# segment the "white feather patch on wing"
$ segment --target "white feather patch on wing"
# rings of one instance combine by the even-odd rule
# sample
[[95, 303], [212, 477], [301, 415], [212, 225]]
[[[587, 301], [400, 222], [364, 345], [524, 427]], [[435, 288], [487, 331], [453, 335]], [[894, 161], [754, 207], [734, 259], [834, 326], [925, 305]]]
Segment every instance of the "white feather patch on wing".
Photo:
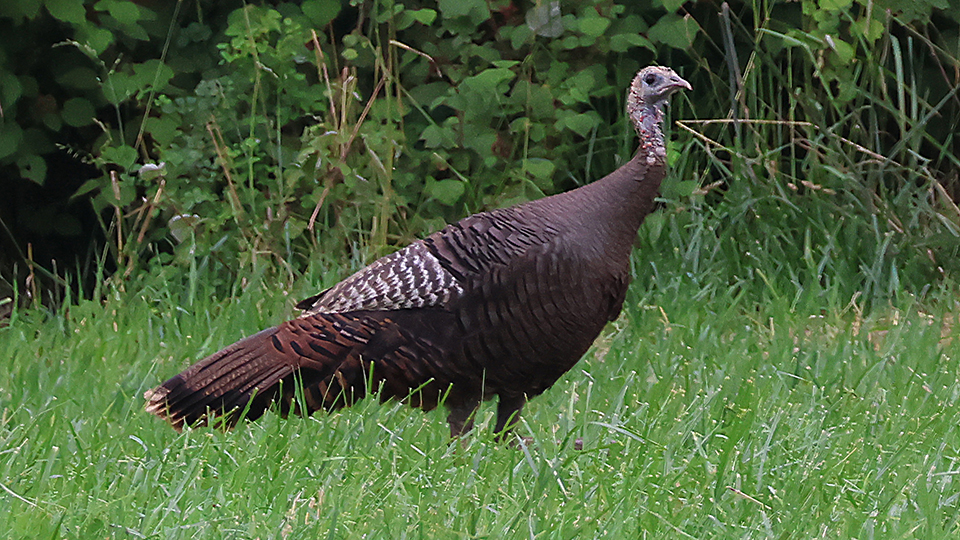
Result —
[[304, 316], [320, 313], [333, 313], [364, 310], [382, 311], [426, 307], [441, 305], [463, 292], [463, 288], [453, 275], [446, 271], [437, 259], [422, 242], [416, 242], [401, 250], [377, 260], [321, 294], [304, 312]]

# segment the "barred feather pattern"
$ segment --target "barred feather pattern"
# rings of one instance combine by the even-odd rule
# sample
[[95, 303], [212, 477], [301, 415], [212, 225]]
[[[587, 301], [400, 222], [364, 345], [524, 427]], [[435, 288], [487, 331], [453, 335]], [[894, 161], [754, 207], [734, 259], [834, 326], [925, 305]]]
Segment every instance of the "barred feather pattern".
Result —
[[390, 255], [381, 258], [322, 293], [297, 305], [305, 311], [305, 316], [321, 313], [333, 313], [366, 310], [392, 310], [428, 307], [446, 304], [451, 298], [462, 294], [463, 289], [453, 275], [445, 270], [438, 260], [420, 240]]

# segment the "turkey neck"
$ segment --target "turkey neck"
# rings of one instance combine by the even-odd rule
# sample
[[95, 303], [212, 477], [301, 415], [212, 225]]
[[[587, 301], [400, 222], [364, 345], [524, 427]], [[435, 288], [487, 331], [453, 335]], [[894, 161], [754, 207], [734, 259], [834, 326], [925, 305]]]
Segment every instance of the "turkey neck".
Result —
[[570, 222], [569, 229], [586, 235], [582, 240], [604, 251], [604, 256], [624, 260], [628, 258], [638, 229], [646, 215], [651, 211], [665, 173], [665, 159], [666, 155], [661, 125], [663, 115], [659, 105], [643, 105], [636, 110], [629, 111], [640, 140], [639, 146], [632, 159], [602, 179], [572, 191], [542, 200], [555, 199], [561, 211], [552, 214]]

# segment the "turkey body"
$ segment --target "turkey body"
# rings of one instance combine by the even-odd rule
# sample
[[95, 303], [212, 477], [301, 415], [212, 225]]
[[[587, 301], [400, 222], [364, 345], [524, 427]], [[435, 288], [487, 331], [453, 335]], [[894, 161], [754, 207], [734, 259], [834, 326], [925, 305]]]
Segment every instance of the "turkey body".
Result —
[[[274, 402], [285, 412], [307, 413], [349, 405], [375, 389], [382, 400], [399, 399], [426, 410], [445, 404], [452, 436], [468, 431], [481, 401], [498, 396], [497, 433], [511, 426], [526, 400], [542, 393], [579, 360], [605, 325], [619, 316], [630, 279], [629, 264], [633, 241], [643, 219], [650, 210], [666, 170], [659, 126], [662, 100], [647, 104], [634, 116], [642, 146], [630, 161], [601, 180], [575, 190], [512, 207], [472, 215], [371, 264], [330, 289], [299, 303], [303, 316], [244, 339], [204, 359], [147, 393], [147, 410], [170, 421], [176, 429], [220, 416], [230, 426], [241, 416], [255, 420]], [[665, 95], [690, 86], [667, 68], [644, 68], [657, 73], [656, 88], [666, 88]], [[657, 129], [645, 141], [644, 123]], [[642, 70], [631, 89], [644, 82]]]

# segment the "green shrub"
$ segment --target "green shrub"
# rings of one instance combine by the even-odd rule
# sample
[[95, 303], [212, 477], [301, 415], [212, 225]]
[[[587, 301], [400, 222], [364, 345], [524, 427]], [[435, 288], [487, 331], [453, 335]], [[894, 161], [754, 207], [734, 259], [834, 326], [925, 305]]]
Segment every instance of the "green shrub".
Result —
[[[632, 153], [634, 136], [622, 113], [623, 90], [639, 66], [655, 62], [673, 65], [697, 90], [674, 103], [671, 117], [683, 119], [669, 150], [673, 170], [663, 190], [665, 212], [651, 219], [642, 236], [649, 263], [637, 268], [643, 280], [665, 270], [681, 276], [706, 264], [716, 269], [710, 288], [739, 287], [764, 297], [792, 297], [843, 279], [842, 294], [881, 299], [902, 287], [915, 292], [956, 271], [960, 215], [949, 194], [957, 188], [958, 83], [946, 75], [957, 68], [958, 12], [919, 2], [900, 12], [872, 2], [814, 1], [723, 5], [591, 0], [530, 5], [525, 10], [506, 0], [416, 2], [313, 0], [295, 4], [150, 8], [117, 0], [101, 0], [76, 6], [4, 3], [0, 16], [13, 38], [0, 47], [2, 126], [0, 165], [16, 164], [21, 177], [43, 183], [47, 155], [67, 125], [88, 135], [70, 149], [102, 171], [73, 195], [91, 200], [110, 246], [103, 258], [125, 279], [167, 268], [223, 267], [226, 287], [236, 269], [278, 268], [288, 283], [313, 262], [352, 261], [339, 274], [472, 212], [519, 202], [585, 184], [612, 170]], [[37, 47], [48, 26], [69, 37], [41, 57], [62, 60], [56, 65], [14, 61], [29, 47]], [[46, 116], [27, 115], [22, 104], [54, 100]], [[140, 165], [162, 163], [164, 167], [138, 175]], [[55, 91], [44, 95], [38, 82], [54, 84]]]

